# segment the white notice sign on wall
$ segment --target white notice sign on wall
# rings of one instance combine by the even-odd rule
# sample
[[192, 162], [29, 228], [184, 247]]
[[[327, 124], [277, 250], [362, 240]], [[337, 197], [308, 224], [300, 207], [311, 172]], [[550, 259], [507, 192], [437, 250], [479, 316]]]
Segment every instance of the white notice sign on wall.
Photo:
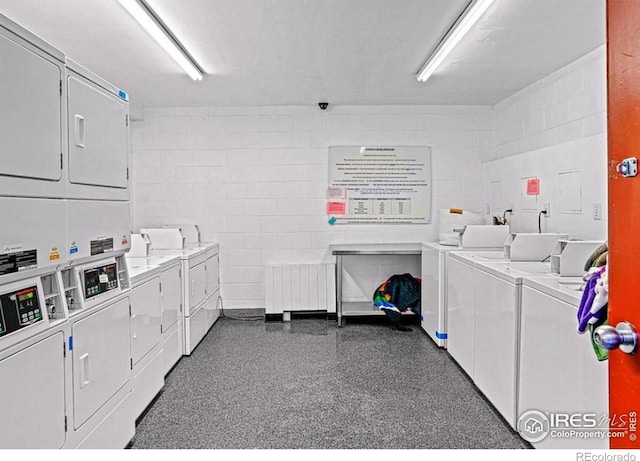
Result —
[[338, 146], [329, 148], [329, 188], [345, 188], [346, 214], [333, 216], [330, 222], [337, 224], [428, 224], [431, 220], [431, 152], [429, 147], [423, 146], [391, 147]]

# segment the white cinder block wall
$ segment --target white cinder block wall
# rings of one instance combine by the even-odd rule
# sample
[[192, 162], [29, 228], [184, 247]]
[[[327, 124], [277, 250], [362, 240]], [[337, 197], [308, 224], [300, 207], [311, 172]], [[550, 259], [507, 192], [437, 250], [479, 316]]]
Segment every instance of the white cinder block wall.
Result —
[[[331, 106], [323, 113], [316, 105], [309, 107], [271, 107], [153, 108], [144, 110], [144, 120], [133, 123], [133, 183], [135, 228], [180, 223], [198, 223], [205, 240], [221, 242], [221, 291], [225, 308], [264, 308], [264, 266], [273, 263], [315, 263], [332, 259], [327, 247], [331, 243], [410, 242], [428, 241], [437, 239], [437, 209], [457, 207], [473, 211], [482, 211], [481, 161], [493, 155], [493, 112], [491, 107], [465, 106]], [[326, 212], [326, 193], [328, 173], [328, 147], [333, 145], [423, 145], [432, 147], [432, 225], [390, 226], [328, 225]]]
[[[437, 239], [437, 209], [453, 207], [485, 212], [488, 220], [513, 205], [512, 230], [519, 232], [538, 232], [538, 212], [549, 202], [552, 216], [542, 219], [542, 232], [568, 232], [571, 238], [606, 239], [607, 225], [606, 130], [606, 54], [603, 46], [493, 106], [336, 106], [322, 113], [317, 107], [271, 107], [153, 108], [144, 110], [144, 121], [133, 122], [134, 228], [179, 223], [198, 223], [206, 240], [220, 241], [222, 292], [226, 308], [264, 308], [264, 265], [275, 263], [315, 263], [332, 259], [326, 247], [332, 243], [351, 243], [429, 241]], [[432, 147], [432, 224], [396, 226], [329, 226], [325, 212], [329, 145], [424, 145]], [[526, 178], [540, 178], [540, 196], [526, 195]], [[602, 220], [593, 220], [593, 206], [601, 204]]]
[[[492, 215], [501, 214], [507, 207], [516, 206], [511, 220], [512, 230], [520, 232], [538, 232], [538, 214], [546, 202], [550, 204], [551, 216], [541, 220], [543, 232], [567, 232], [571, 238], [607, 240], [607, 163], [606, 112], [606, 52], [603, 46], [497, 104], [495, 108], [495, 150], [482, 150], [490, 156], [483, 158], [483, 195], [485, 199], [484, 210], [489, 205]], [[526, 195], [526, 178], [540, 178], [540, 196]], [[593, 220], [593, 204], [601, 206], [602, 220]]]

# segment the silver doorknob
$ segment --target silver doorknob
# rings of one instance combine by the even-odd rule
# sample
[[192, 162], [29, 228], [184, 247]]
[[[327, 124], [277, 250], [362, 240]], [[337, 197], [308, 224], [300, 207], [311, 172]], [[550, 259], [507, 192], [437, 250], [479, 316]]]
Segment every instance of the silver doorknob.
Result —
[[615, 327], [608, 325], [604, 325], [596, 328], [593, 334], [594, 341], [601, 349], [612, 350], [619, 348], [623, 352], [629, 354], [633, 354], [637, 351], [638, 345], [638, 335], [634, 327], [629, 322], [621, 322]]

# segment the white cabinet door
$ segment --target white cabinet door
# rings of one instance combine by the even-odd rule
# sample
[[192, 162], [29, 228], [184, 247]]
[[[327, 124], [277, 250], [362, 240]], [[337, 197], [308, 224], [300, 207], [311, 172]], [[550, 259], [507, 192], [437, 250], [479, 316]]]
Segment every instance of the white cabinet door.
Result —
[[165, 271], [161, 275], [161, 281], [162, 287], [161, 291], [162, 303], [162, 327], [163, 331], [169, 330], [178, 320], [181, 314], [182, 294], [182, 283], [180, 267], [178, 265]]
[[0, 361], [0, 449], [49, 449], [62, 448], [65, 441], [65, 370], [63, 350], [64, 344], [64, 334], [59, 332], [23, 350]]
[[76, 322], [72, 326], [73, 348], [72, 352], [73, 362], [73, 405], [75, 429], [79, 429], [88, 419], [126, 384], [130, 378], [131, 368], [129, 298], [125, 298]]
[[69, 179], [71, 183], [124, 189], [128, 188], [128, 129], [127, 125], [128, 107], [126, 102], [85, 79], [74, 75], [68, 77], [68, 119], [69, 141]]
[[[0, 188], [0, 193], [33, 196], [42, 195], [42, 186], [50, 193], [52, 186], [62, 185], [62, 99], [60, 87], [62, 78], [62, 70], [61, 66], [37, 53], [35, 48], [28, 48], [0, 33], [0, 118]], [[59, 196], [63, 196], [63, 191], [58, 188]], [[10, 186], [10, 190], [3, 189]]]
[[189, 269], [189, 276], [187, 281], [188, 297], [189, 301], [185, 315], [188, 316], [193, 315], [197, 306], [205, 300], [207, 292], [207, 280], [206, 263], [204, 262]]
[[134, 365], [148, 353], [161, 341], [161, 310], [160, 287], [160, 278], [156, 277], [133, 288], [130, 295], [131, 305], [131, 342], [132, 356]]

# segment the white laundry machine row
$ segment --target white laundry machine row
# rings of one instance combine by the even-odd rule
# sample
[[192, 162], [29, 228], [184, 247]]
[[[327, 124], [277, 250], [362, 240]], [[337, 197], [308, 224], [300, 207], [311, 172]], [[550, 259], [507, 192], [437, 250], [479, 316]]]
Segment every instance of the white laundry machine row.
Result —
[[[524, 425], [527, 413], [531, 411], [543, 413], [552, 424], [539, 434], [530, 434], [534, 440], [541, 439], [531, 444], [536, 448], [565, 449], [609, 449], [608, 437], [579, 437], [571, 434], [570, 430], [579, 431], [584, 417], [591, 418], [598, 426], [586, 428], [589, 433], [607, 433], [609, 428], [608, 417], [608, 364], [597, 360], [588, 334], [581, 335], [577, 334], [577, 311], [583, 294], [581, 278], [567, 277], [532, 277], [524, 279], [522, 290], [522, 304], [519, 357], [518, 415]], [[566, 415], [577, 418], [573, 428], [562, 418]]]
[[[132, 387], [132, 359], [130, 337], [130, 291], [128, 274], [122, 253], [35, 275], [30, 274], [19, 280], [0, 286], [0, 317], [2, 321], [0, 336], [0, 403], [4, 420], [13, 422], [0, 432], [0, 448], [122, 448], [132, 439], [135, 429], [135, 416], [131, 405]], [[28, 426], [34, 431], [24, 431]]]
[[520, 328], [521, 291], [524, 278], [532, 275], [553, 277], [549, 263], [500, 261], [497, 254], [490, 255], [481, 253], [451, 252], [449, 260], [448, 273], [449, 353], [458, 363], [514, 430], [517, 422], [518, 351]]
[[178, 255], [182, 263], [182, 278], [183, 284], [182, 293], [183, 355], [190, 355], [219, 317], [219, 243], [186, 243], [184, 236], [179, 228], [141, 228], [140, 233], [148, 238], [150, 243], [149, 256], [170, 255]]
[[12, 420], [12, 428], [0, 430], [0, 447], [51, 448], [122, 448], [134, 435], [135, 417], [131, 403], [133, 361], [131, 343], [130, 281], [123, 255], [130, 245], [128, 95], [65, 57], [63, 53], [0, 14], [0, 85], [5, 89], [0, 96], [0, 211], [6, 217], [0, 237], [0, 319], [0, 406], [3, 420]]

